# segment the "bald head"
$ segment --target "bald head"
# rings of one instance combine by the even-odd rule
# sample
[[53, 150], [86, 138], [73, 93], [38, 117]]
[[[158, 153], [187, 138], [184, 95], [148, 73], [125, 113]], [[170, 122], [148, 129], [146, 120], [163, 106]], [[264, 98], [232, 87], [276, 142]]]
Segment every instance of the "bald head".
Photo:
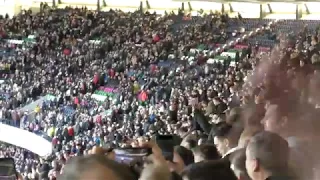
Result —
[[278, 172], [288, 168], [289, 153], [289, 149], [287, 141], [278, 135], [274, 133], [264, 131], [257, 134], [251, 138], [249, 142], [247, 147], [246, 152], [247, 161], [255, 161], [254, 165], [250, 167], [247, 167], [249, 174], [251, 170], [257, 172], [262, 169], [269, 172]]

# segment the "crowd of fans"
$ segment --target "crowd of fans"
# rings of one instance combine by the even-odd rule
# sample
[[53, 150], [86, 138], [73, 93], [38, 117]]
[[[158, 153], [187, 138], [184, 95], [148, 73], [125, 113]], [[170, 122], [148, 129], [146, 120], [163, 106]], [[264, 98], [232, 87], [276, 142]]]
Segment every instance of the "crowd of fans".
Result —
[[[319, 95], [317, 90], [320, 85], [318, 65], [319, 59], [318, 31], [311, 35], [307, 25], [296, 36], [278, 35], [280, 42], [272, 52], [262, 53], [250, 45], [235, 57], [235, 66], [230, 66], [230, 56], [222, 63], [206, 64], [211, 55], [199, 52], [192, 63], [180, 59], [189, 55], [189, 50], [203, 44], [207, 50], [215, 50], [214, 44], [223, 43], [234, 34], [225, 33], [230, 21], [238, 21], [239, 27], [247, 22], [244, 18], [232, 19], [225, 15], [211, 13], [202, 17], [186, 18], [181, 14], [168, 14], [164, 16], [143, 12], [125, 13], [120, 11], [98, 12], [82, 8], [68, 9], [46, 9], [34, 15], [31, 11], [26, 11], [12, 18], [3, 17], [0, 28], [1, 46], [0, 77], [3, 82], [1, 86], [0, 117], [12, 120], [22, 128], [35, 133], [41, 131], [52, 137], [53, 155], [48, 158], [44, 158], [26, 150], [6, 144], [2, 144], [0, 150], [1, 157], [14, 157], [17, 170], [24, 179], [67, 179], [139, 179], [154, 180], [180, 179], [199, 180], [221, 179], [225, 180], [238, 179], [266, 180], [281, 179], [317, 179], [318, 164], [317, 159], [318, 148], [316, 143], [319, 125], [316, 119], [319, 106]], [[148, 147], [152, 149], [151, 163], [147, 163], [143, 168], [130, 163], [130, 167], [115, 161], [113, 148]], [[175, 135], [182, 141], [175, 146], [173, 159], [167, 163], [157, 144], [147, 141], [159, 135]], [[49, 94], [55, 97], [38, 105], [31, 112], [21, 112], [20, 108]], [[104, 94], [109, 97], [101, 101], [92, 97], [102, 86], [113, 90]], [[32, 35], [35, 39], [19, 44], [8, 43], [7, 39], [23, 39]], [[274, 26], [268, 31], [277, 31]]]

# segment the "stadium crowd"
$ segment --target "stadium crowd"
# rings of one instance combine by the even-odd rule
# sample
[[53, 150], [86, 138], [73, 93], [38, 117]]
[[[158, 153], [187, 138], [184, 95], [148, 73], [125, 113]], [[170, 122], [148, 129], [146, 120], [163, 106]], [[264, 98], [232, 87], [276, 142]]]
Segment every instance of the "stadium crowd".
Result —
[[[0, 33], [2, 58], [0, 62], [1, 93], [5, 94], [0, 101], [1, 118], [11, 119], [22, 128], [31, 132], [44, 132], [52, 138], [53, 155], [47, 158], [41, 157], [27, 150], [7, 144], [1, 144], [0, 157], [14, 157], [17, 170], [23, 179], [64, 179], [68, 180], [79, 179], [129, 179], [156, 180], [179, 179], [200, 180], [223, 179], [268, 180], [317, 179], [318, 159], [318, 147], [315, 142], [318, 136], [318, 121], [319, 95], [317, 90], [320, 85], [318, 64], [319, 60], [319, 51], [318, 32], [309, 33], [307, 24], [300, 32], [292, 35], [278, 35], [279, 43], [271, 52], [261, 53], [258, 45], [250, 45], [237, 54], [234, 60], [229, 57], [224, 62], [206, 63], [208, 59], [217, 55], [198, 52], [192, 62], [180, 60], [189, 55], [191, 49], [203, 44], [205, 50], [216, 50], [215, 44], [227, 43], [227, 39], [242, 33], [226, 33], [230, 22], [237, 22], [241, 26], [250, 20], [240, 18], [234, 19], [222, 14], [211, 14], [200, 17], [185, 17], [181, 14], [176, 15], [172, 13], [162, 16], [138, 11], [134, 13], [126, 13], [115, 10], [104, 12], [89, 11], [85, 8], [68, 9], [46, 9], [34, 15], [31, 11], [26, 11], [12, 18], [4, 17], [1, 21]], [[143, 167], [136, 162], [127, 165], [117, 162], [114, 155], [116, 149], [129, 147], [148, 147], [152, 149], [152, 154]], [[168, 162], [162, 154], [162, 150], [152, 139], [160, 135], [175, 135], [177, 140], [172, 159]], [[38, 105], [31, 111], [22, 112], [18, 109], [49, 94], [55, 97]], [[34, 35], [34, 40], [20, 44], [9, 43], [7, 39], [23, 39]], [[92, 97], [96, 92], [108, 98], [102, 100]], [[267, 31], [277, 33], [276, 25], [271, 27]], [[232, 60], [236, 65], [230, 66]]]

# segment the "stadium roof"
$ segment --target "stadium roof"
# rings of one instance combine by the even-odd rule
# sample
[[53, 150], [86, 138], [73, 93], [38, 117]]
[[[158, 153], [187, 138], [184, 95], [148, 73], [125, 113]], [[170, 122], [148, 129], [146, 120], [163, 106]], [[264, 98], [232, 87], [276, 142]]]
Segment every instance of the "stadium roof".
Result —
[[305, 3], [316, 2], [320, 2], [320, 0], [318, 1], [314, 1], [292, 0], [285, 0], [287, 1], [281, 0], [274, 0], [270, 1], [266, 0], [174, 0], [172, 1], [181, 2], [193, 2], [191, 1], [199, 2], [203, 1], [204, 2], [210, 2], [225, 3], [240, 2], [259, 3], [263, 2], [264, 3], [271, 3], [275, 2], [288, 3]]

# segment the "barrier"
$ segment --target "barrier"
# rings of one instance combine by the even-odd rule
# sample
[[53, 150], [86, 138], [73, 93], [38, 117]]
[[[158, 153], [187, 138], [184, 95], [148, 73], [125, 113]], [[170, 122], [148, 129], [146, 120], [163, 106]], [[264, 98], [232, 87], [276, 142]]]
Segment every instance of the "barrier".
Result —
[[52, 151], [52, 143], [40, 136], [30, 132], [4, 124], [0, 124], [0, 141], [20, 147], [28, 150], [42, 157], [48, 156], [51, 155]]

